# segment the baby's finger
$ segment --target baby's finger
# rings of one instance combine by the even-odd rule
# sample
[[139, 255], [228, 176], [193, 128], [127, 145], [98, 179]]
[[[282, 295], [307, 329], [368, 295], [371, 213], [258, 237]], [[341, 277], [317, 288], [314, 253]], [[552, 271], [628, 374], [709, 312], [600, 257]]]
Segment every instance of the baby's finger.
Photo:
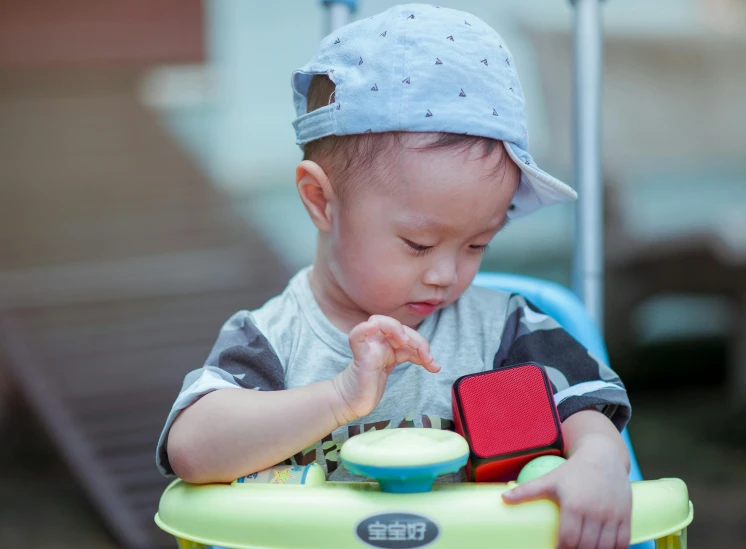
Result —
[[577, 549], [596, 549], [601, 531], [601, 523], [597, 520], [587, 516], [583, 519], [580, 541], [577, 546]]
[[405, 332], [409, 340], [408, 346], [413, 350], [415, 355], [411, 360], [413, 362], [421, 365], [429, 371], [434, 373], [439, 371], [441, 368], [434, 359], [431, 353], [428, 341], [418, 332], [406, 326], [403, 326]]
[[616, 549], [625, 549], [629, 547], [631, 536], [630, 525], [630, 521], [624, 520], [619, 526], [617, 533], [616, 543], [615, 545]]
[[409, 343], [409, 339], [404, 329], [404, 326], [398, 321], [390, 317], [381, 315], [374, 315], [369, 318], [369, 322], [375, 322], [388, 340], [393, 341], [397, 347], [406, 345]]
[[557, 495], [556, 475], [549, 472], [548, 474], [526, 482], [521, 483], [508, 491], [503, 493], [502, 497], [505, 502], [509, 504], [516, 504], [539, 499], [549, 499], [556, 502], [558, 499]]
[[429, 362], [420, 364], [426, 369], [426, 370], [432, 373], [436, 373], [440, 371], [441, 370], [441, 366], [433, 359], [432, 358]]
[[581, 513], [573, 512], [567, 509], [561, 509], [560, 523], [558, 531], [557, 549], [575, 549], [577, 548], [581, 538], [583, 521]]
[[618, 523], [614, 521], [609, 521], [604, 524], [601, 530], [597, 546], [597, 549], [616, 549], [616, 544], [618, 529]]
[[348, 336], [349, 345], [354, 357], [358, 359], [366, 355], [371, 350], [371, 339], [383, 339], [383, 335], [377, 322], [366, 321], [355, 326], [351, 331]]
[[378, 323], [371, 320], [364, 322], [357, 325], [352, 329], [348, 335], [348, 337], [350, 344], [354, 343], [361, 343], [365, 341], [367, 337], [376, 333], [379, 329]]
[[403, 329], [409, 340], [409, 347], [414, 350], [421, 351], [424, 353], [429, 355], [429, 343], [420, 333], [413, 329], [407, 326], [403, 326]]

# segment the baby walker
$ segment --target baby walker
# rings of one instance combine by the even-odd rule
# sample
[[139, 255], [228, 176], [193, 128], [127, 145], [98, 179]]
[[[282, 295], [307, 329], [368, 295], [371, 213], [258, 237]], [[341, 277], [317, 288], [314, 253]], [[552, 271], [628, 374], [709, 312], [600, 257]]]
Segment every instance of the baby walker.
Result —
[[[501, 495], [515, 484], [538, 477], [560, 464], [561, 433], [550, 389], [545, 406], [536, 412], [545, 427], [533, 440], [530, 431], [518, 445], [529, 449], [516, 458], [516, 448], [482, 449], [479, 457], [475, 443], [480, 427], [468, 418], [486, 416], [468, 411], [477, 401], [458, 389], [474, 383], [492, 383], [490, 394], [504, 376], [523, 369], [519, 377], [536, 391], [531, 402], [540, 402], [548, 386], [540, 367], [523, 365], [502, 373], [496, 371], [464, 377], [454, 385], [454, 417], [457, 432], [415, 428], [368, 431], [345, 442], [340, 457], [347, 470], [376, 482], [327, 482], [320, 465], [292, 466], [280, 465], [227, 484], [192, 485], [176, 479], [163, 493], [155, 519], [158, 527], [175, 536], [181, 549], [206, 549], [213, 547], [240, 549], [418, 548], [455, 549], [492, 546], [507, 549], [549, 549], [554, 547], [559, 516], [557, 505], [547, 500], [511, 506], [503, 503]], [[575, 248], [574, 275], [575, 293], [554, 283], [523, 276], [481, 273], [475, 280], [476, 285], [520, 293], [550, 315], [595, 355], [609, 362], [598, 325], [602, 315], [601, 195], [598, 138], [601, 44], [599, 0], [576, 0], [575, 72], [576, 114], [576, 182], [580, 187]], [[623, 434], [630, 453], [633, 502], [630, 540], [639, 547], [662, 549], [686, 549], [686, 529], [694, 517], [685, 482], [675, 479], [643, 481], [625, 428]], [[330, 30], [344, 25], [357, 0], [324, 0], [329, 12]], [[485, 482], [432, 484], [437, 476], [457, 471], [466, 465], [470, 478]], [[498, 459], [483, 459], [486, 453]]]

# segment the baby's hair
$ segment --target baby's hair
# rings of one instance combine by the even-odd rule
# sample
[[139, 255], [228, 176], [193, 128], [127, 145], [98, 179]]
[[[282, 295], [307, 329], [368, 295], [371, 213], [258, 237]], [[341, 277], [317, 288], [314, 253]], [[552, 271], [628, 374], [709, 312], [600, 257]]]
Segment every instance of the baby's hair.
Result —
[[[403, 147], [401, 138], [402, 132], [384, 132], [337, 136], [328, 136], [306, 143], [303, 147], [305, 160], [314, 161], [325, 171], [333, 187], [342, 201], [351, 197], [362, 185], [376, 183], [371, 179], [357, 178], [358, 185], [343, 184], [351, 175], [363, 172], [374, 174], [377, 159], [387, 159], [386, 164], [378, 163], [382, 167], [388, 168], [393, 165], [390, 155], [382, 154], [390, 151], [396, 143]], [[437, 132], [432, 132], [432, 139], [429, 143], [413, 148], [420, 151], [449, 150], [465, 152], [481, 146], [481, 158], [487, 158], [499, 150], [501, 154], [494, 170], [495, 176], [505, 171], [509, 156], [505, 153], [503, 143], [499, 140], [478, 136]], [[335, 85], [325, 73], [312, 77], [307, 96], [307, 113], [335, 103]]]

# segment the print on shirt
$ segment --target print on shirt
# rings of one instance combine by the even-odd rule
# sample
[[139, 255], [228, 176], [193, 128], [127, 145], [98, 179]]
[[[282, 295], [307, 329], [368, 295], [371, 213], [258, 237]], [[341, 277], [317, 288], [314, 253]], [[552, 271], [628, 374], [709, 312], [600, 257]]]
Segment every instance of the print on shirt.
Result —
[[[408, 414], [397, 424], [391, 420], [386, 420], [363, 424], [347, 425], [344, 440], [334, 440], [333, 435], [329, 434], [316, 444], [309, 447], [296, 454], [284, 462], [285, 465], [293, 465], [304, 466], [323, 459], [327, 474], [330, 475], [340, 467], [340, 452], [345, 441], [353, 437], [365, 432], [396, 428], [412, 428], [416, 427], [413, 414]], [[422, 427], [427, 428], [454, 431], [454, 425], [452, 420], [432, 415], [421, 415], [420, 422]]]

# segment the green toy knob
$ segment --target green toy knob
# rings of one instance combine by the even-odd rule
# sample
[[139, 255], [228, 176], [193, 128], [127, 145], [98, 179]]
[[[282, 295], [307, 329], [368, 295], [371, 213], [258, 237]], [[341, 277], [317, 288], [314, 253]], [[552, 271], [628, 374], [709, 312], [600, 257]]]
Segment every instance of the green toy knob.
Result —
[[518, 484], [535, 479], [548, 473], [566, 462], [566, 459], [555, 455], [543, 455], [532, 460], [523, 467], [517, 478]]

